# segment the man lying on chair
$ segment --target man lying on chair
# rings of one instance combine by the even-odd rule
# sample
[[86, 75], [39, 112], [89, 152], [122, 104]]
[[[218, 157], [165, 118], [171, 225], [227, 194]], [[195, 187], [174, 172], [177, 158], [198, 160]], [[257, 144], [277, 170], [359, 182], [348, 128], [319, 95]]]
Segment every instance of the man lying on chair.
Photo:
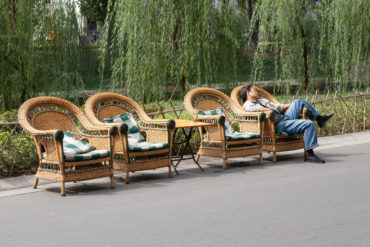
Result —
[[[291, 104], [275, 104], [265, 99], [259, 98], [258, 92], [250, 85], [242, 88], [240, 92], [240, 98], [244, 101], [243, 108], [249, 112], [257, 112], [271, 111], [275, 112], [275, 128], [277, 132], [285, 133], [289, 135], [298, 134], [304, 134], [304, 143], [307, 154], [304, 159], [304, 161], [315, 163], [325, 163], [325, 161], [314, 154], [313, 149], [318, 146], [315, 124], [311, 121], [316, 120], [320, 128], [324, 127], [327, 121], [332, 118], [334, 114], [328, 115], [320, 115], [317, 109], [313, 108], [309, 103], [301, 99], [294, 100]], [[301, 113], [304, 107], [307, 107], [310, 111], [310, 120], [299, 119]]]

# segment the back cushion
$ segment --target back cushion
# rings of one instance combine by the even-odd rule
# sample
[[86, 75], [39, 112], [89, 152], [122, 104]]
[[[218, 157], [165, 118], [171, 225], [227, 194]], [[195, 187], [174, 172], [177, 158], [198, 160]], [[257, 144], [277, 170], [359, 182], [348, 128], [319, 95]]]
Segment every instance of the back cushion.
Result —
[[198, 114], [201, 115], [220, 115], [225, 116], [225, 125], [224, 123], [225, 134], [228, 135], [234, 132], [234, 130], [228, 121], [226, 117], [222, 108], [220, 107], [213, 110], [197, 110]]
[[127, 124], [128, 128], [128, 141], [132, 144], [144, 141], [144, 138], [139, 131], [139, 127], [137, 123], [133, 117], [131, 113], [127, 112], [125, 113], [111, 118], [107, 118], [103, 119], [103, 122], [108, 123], [123, 123]]
[[63, 144], [63, 148], [64, 154], [72, 155], [75, 154], [83, 154], [91, 151], [95, 149], [95, 147], [88, 143], [77, 139], [75, 137], [72, 132], [67, 131], [65, 132], [64, 133]]

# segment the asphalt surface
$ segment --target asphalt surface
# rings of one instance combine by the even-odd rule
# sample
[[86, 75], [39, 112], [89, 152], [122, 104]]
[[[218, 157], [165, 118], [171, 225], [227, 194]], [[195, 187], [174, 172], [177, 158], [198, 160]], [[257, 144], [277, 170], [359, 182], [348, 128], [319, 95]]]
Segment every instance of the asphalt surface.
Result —
[[58, 183], [41, 182], [37, 190], [31, 189], [33, 179], [32, 176], [0, 180], [0, 232], [1, 246], [229, 246], [365, 246], [370, 246], [370, 131], [355, 134], [323, 138], [318, 139], [321, 145], [316, 152], [328, 162], [324, 164], [303, 163], [303, 151], [279, 153], [277, 163], [271, 163], [271, 155], [266, 153], [263, 166], [258, 166], [258, 156], [241, 159], [229, 159], [227, 170], [222, 170], [222, 160], [202, 157], [200, 162], [205, 171], [201, 172], [191, 161], [183, 162], [178, 169], [180, 174], [171, 179], [167, 178], [166, 169], [133, 173], [130, 185], [123, 184], [122, 173], [115, 174], [116, 190], [109, 189], [109, 178], [66, 184], [67, 197], [60, 197], [60, 187]]

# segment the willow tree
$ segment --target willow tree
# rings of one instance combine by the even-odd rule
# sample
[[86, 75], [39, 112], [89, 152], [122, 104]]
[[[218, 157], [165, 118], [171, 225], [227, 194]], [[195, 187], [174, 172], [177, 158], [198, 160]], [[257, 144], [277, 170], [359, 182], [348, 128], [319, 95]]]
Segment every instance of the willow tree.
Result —
[[263, 62], [266, 56], [275, 56], [276, 72], [276, 79], [291, 79], [299, 82], [302, 89], [306, 91], [312, 86], [313, 79], [324, 79], [327, 87], [336, 87], [342, 89], [347, 89], [350, 82], [354, 87], [369, 85], [368, 69], [369, 63], [369, 53], [370, 45], [368, 32], [369, 28], [368, 14], [370, 10], [370, 2], [366, 0], [356, 0], [352, 1], [342, 0], [323, 0], [319, 1], [309, 0], [300, 1], [292, 0], [260, 0], [254, 8], [254, 16], [253, 21], [259, 22], [259, 42], [255, 58], [255, 80], [263, 78], [262, 70]]
[[74, 5], [64, 1], [53, 1], [49, 4], [45, 4], [45, 0], [29, 0], [25, 1], [7, 0], [0, 0], [0, 109], [18, 108], [20, 104], [28, 98], [40, 93], [48, 93], [54, 91], [58, 91], [71, 89], [81, 82], [78, 72], [79, 64], [79, 34]]
[[110, 48], [112, 71], [111, 81], [114, 87], [125, 87], [130, 95], [141, 100], [145, 99], [149, 100], [163, 98], [170, 85], [174, 86], [179, 85], [183, 90], [189, 83], [198, 85], [205, 84], [211, 84], [223, 81], [231, 81], [235, 78], [242, 55], [242, 36], [243, 30], [242, 17], [243, 13], [237, 11], [237, 6], [220, 1], [206, 0], [199, 1], [181, 0], [172, 0], [154, 1], [140, 0], [136, 1], [122, 0], [111, 4], [106, 23], [106, 31], [109, 27], [109, 23], [114, 22], [113, 39]]

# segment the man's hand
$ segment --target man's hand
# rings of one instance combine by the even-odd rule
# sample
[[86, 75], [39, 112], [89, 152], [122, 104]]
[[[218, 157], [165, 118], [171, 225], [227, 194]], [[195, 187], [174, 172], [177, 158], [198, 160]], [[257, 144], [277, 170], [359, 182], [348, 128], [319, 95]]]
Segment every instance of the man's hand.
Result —
[[260, 107], [258, 111], [260, 112], [264, 112], [271, 111], [271, 109], [263, 107], [261, 107], [261, 109]]
[[283, 107], [284, 113], [290, 106], [290, 104], [284, 104]]

